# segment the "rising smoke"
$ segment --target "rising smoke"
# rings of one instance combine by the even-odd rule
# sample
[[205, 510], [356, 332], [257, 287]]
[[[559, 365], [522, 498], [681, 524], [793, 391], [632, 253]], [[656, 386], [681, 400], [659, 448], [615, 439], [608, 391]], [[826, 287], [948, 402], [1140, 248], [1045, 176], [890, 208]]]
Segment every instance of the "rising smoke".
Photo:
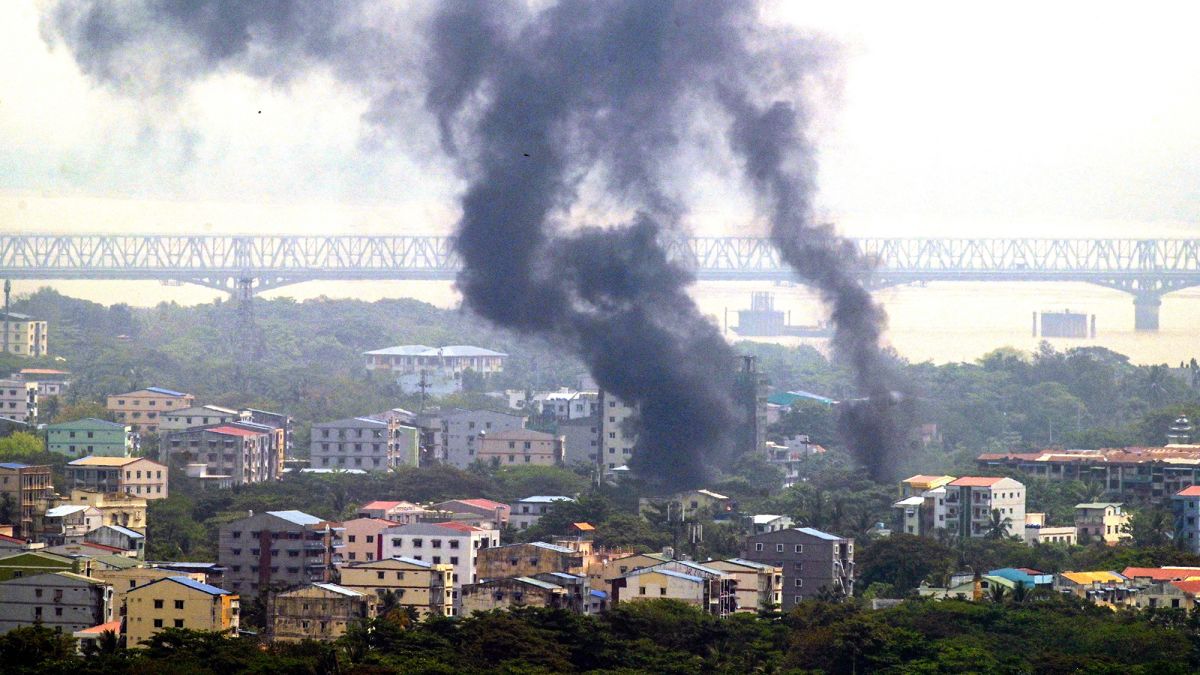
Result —
[[[714, 121], [727, 125], [729, 146], [743, 166], [785, 260], [820, 290], [833, 315], [836, 354], [852, 367], [866, 403], [849, 407], [844, 426], [850, 446], [874, 469], [884, 470], [895, 435], [885, 402], [892, 388], [877, 346], [884, 318], [859, 281], [863, 265], [850, 245], [811, 220], [815, 165], [808, 139], [805, 90], [829, 63], [823, 42], [756, 23], [757, 6], [750, 0], [671, 2], [566, 0], [533, 9], [521, 2], [465, 1], [413, 9], [382, 9], [371, 3], [310, 3], [297, 0], [94, 2], [54, 4], [43, 25], [49, 39], [65, 41], [85, 72], [109, 85], [173, 92], [214, 71], [237, 70], [284, 83], [304, 70], [321, 66], [371, 99], [368, 123], [396, 129], [410, 125], [409, 100], [420, 100], [437, 122], [439, 143], [467, 180], [456, 246], [465, 266], [458, 283], [469, 308], [499, 325], [546, 337], [579, 353], [599, 385], [641, 408], [635, 468], [669, 487], [695, 486], [706, 478], [706, 466], [727, 452], [737, 414], [731, 399], [734, 357], [721, 336], [685, 293], [692, 277], [666, 255], [662, 239], [680, 226], [686, 213], [676, 161], [685, 147], [708, 147], [692, 130]], [[624, 224], [573, 227], [568, 214], [595, 185], [630, 215]]]

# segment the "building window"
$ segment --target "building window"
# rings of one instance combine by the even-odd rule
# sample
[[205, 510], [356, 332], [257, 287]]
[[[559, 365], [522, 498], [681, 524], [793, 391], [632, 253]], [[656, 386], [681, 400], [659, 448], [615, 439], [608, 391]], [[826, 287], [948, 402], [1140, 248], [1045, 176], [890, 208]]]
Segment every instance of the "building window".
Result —
[[794, 552], [797, 553], [802, 553], [803, 551], [803, 545], [801, 544], [796, 544], [794, 548]]
[[776, 552], [780, 553], [784, 552], [784, 545], [782, 544], [777, 544], [776, 547]]
[[161, 619], [153, 619], [153, 624], [155, 628], [162, 628], [163, 626], [163, 620]]
[[174, 627], [177, 628], [183, 628], [184, 624], [184, 623], [183, 619], [175, 619], [174, 622]]
[[164, 605], [164, 600], [160, 599], [155, 599], [154, 602], [154, 608], [157, 609], [162, 609]]
[[756, 551], [760, 552], [764, 550], [764, 544], [762, 543], [756, 543], [755, 546], [755, 551]]
[[797, 587], [803, 587], [803, 579], [795, 579], [794, 582], [794, 586]]
[[646, 587], [639, 587], [640, 589], [640, 595], [646, 595]]

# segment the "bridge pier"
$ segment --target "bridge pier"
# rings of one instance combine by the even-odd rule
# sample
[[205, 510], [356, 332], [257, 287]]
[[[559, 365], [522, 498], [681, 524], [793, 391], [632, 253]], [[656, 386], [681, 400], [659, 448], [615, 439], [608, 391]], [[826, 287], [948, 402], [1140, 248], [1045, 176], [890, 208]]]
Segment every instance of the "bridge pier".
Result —
[[1150, 332], [1159, 330], [1160, 326], [1159, 319], [1160, 309], [1162, 302], [1162, 293], [1141, 292], [1134, 295], [1135, 323], [1135, 330]]

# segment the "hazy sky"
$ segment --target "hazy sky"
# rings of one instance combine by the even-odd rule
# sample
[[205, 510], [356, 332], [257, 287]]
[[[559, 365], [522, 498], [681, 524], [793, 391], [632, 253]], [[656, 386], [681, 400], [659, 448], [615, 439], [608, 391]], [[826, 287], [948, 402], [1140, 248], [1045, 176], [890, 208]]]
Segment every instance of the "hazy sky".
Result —
[[[778, 2], [764, 7], [765, 20], [786, 22], [827, 35], [843, 45], [840, 97], [821, 108], [816, 134], [821, 156], [819, 211], [849, 234], [905, 236], [1200, 236], [1200, 50], [1194, 45], [1200, 5], [1192, 3], [975, 3], [890, 3]], [[50, 48], [39, 33], [39, 4], [28, 0], [0, 1], [0, 231], [386, 232], [443, 229], [454, 223], [459, 182], [419, 128], [410, 139], [378, 139], [361, 120], [367, 101], [325, 74], [316, 73], [281, 87], [229, 72], [204, 80], [172, 102], [131, 96], [89, 83], [62, 45]], [[749, 218], [738, 201], [711, 197], [731, 188], [712, 176], [697, 188], [695, 226], [703, 232], [738, 231]]]

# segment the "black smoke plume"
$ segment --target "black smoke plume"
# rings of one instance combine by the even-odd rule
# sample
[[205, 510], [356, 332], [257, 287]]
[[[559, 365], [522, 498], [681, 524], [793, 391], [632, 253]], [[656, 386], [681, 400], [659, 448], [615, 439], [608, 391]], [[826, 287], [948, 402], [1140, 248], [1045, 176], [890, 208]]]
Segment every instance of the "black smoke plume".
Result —
[[[758, 7], [750, 0], [654, 1], [650, 0], [562, 1], [548, 5], [470, 0], [433, 5], [302, 2], [298, 0], [145, 0], [55, 3], [43, 23], [48, 39], [65, 41], [85, 72], [108, 85], [172, 92], [213, 71], [238, 70], [283, 84], [304, 70], [321, 67], [364, 92], [372, 104], [365, 121], [398, 135], [416, 134], [423, 126], [411, 116], [414, 99], [436, 120], [438, 141], [466, 179], [456, 248], [465, 265], [457, 283], [471, 309], [501, 326], [547, 337], [579, 353], [600, 385], [641, 410], [635, 469], [674, 488], [702, 483], [709, 463], [726, 451], [737, 414], [731, 400], [734, 360], [731, 349], [685, 293], [692, 276], [667, 256], [661, 240], [684, 221], [687, 206], [679, 195], [688, 177], [678, 161], [689, 147], [707, 149], [713, 123], [729, 129], [728, 140], [772, 225], [772, 236], [789, 265], [820, 289], [834, 316], [836, 353], [854, 368], [858, 386], [868, 401], [882, 401], [891, 390], [877, 346], [884, 316], [860, 283], [861, 263], [848, 243], [812, 223], [811, 202], [816, 165], [807, 138], [806, 91], [828, 65], [828, 48], [823, 42], [756, 22]], [[894, 438], [885, 405], [860, 406], [847, 428], [849, 445], [872, 467], [881, 468]], [[572, 210], [597, 188], [629, 216], [624, 224], [568, 228]]]

